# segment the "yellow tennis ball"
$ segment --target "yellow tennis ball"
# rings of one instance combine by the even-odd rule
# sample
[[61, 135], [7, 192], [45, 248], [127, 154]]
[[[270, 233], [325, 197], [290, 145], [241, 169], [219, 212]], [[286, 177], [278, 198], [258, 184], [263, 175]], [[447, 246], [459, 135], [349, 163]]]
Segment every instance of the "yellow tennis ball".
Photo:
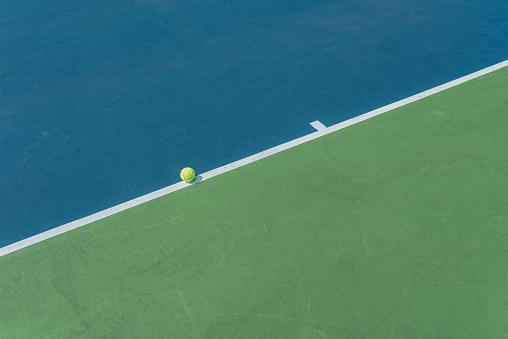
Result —
[[181, 179], [187, 183], [188, 183], [194, 180], [195, 176], [195, 173], [193, 169], [188, 167], [187, 167], [183, 169], [182, 170], [180, 174]]

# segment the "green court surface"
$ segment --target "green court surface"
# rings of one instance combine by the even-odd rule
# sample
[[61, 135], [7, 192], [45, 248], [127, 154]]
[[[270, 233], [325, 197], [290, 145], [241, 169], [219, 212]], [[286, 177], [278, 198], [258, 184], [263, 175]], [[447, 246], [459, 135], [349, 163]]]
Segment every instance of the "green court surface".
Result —
[[0, 258], [0, 338], [151, 338], [508, 338], [508, 67], [299, 146]]

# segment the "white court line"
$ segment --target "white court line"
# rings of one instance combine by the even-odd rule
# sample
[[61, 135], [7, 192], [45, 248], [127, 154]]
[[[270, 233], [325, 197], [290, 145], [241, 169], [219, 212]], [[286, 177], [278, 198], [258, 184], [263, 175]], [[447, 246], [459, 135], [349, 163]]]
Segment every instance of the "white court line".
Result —
[[[322, 128], [320, 122], [318, 125], [317, 131], [245, 158], [207, 172], [201, 174], [201, 180], [206, 180], [221, 174], [246, 165], [256, 161], [336, 131], [381, 114], [403, 106], [429, 96], [502, 68], [508, 66], [508, 60], [502, 62], [428, 90], [369, 112], [332, 126]], [[4, 247], [0, 249], [0, 257], [23, 248], [96, 221], [165, 195], [181, 189], [189, 185], [182, 181], [156, 191], [115, 206], [94, 214], [52, 229]]]
[[321, 130], [325, 130], [326, 128], [326, 126], [319, 121], [316, 120], [316, 121], [310, 123], [311, 126], [315, 128], [315, 129], [319, 131]]

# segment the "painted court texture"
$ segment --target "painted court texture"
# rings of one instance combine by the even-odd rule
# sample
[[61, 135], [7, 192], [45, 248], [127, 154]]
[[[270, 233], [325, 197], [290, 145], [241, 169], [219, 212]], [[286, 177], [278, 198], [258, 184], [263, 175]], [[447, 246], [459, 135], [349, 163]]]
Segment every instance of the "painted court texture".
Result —
[[219, 0], [2, 0], [0, 4], [0, 212], [0, 248], [122, 203], [178, 182], [180, 169], [190, 165], [200, 174], [314, 132], [310, 123], [317, 120], [330, 126], [498, 63], [508, 59], [508, 2], [503, 0], [281, 0], [232, 1]]
[[0, 258], [0, 338], [59, 337], [290, 338], [503, 338], [508, 332], [508, 209], [508, 158], [508, 67], [291, 149], [10, 254]]

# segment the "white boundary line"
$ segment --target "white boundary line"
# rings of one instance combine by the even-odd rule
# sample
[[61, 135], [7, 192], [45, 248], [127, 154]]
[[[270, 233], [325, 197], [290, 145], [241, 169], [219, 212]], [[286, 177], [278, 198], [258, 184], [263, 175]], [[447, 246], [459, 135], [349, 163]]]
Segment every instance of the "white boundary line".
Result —
[[310, 125], [314, 128], [319, 131], [321, 130], [325, 130], [326, 128], [326, 126], [319, 121], [317, 120], [315, 121], [310, 123]]
[[[347, 127], [408, 104], [466, 82], [504, 67], [508, 66], [508, 60], [502, 62], [428, 90], [369, 112], [332, 126], [322, 128], [318, 125], [319, 129], [315, 132], [234, 162], [207, 172], [201, 174], [201, 180], [206, 180], [221, 174], [243, 166], [320, 137]], [[25, 239], [4, 247], [0, 249], [0, 257], [26, 247], [104, 218], [168, 194], [179, 190], [189, 185], [182, 181], [161, 189], [99, 212]]]

